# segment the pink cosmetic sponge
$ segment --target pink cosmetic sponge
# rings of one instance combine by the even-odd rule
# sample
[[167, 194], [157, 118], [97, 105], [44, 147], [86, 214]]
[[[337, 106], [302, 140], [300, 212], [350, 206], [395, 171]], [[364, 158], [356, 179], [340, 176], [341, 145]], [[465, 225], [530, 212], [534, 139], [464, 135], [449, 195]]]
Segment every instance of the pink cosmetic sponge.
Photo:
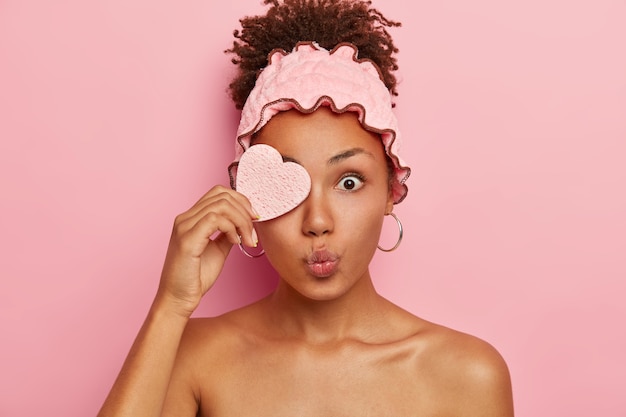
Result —
[[294, 209], [306, 199], [310, 191], [311, 185], [311, 179], [304, 167], [294, 162], [284, 162], [280, 153], [270, 145], [258, 144], [250, 147], [243, 153], [239, 162], [237, 171], [236, 190], [247, 197], [260, 217], [259, 221], [266, 221], [280, 216]]

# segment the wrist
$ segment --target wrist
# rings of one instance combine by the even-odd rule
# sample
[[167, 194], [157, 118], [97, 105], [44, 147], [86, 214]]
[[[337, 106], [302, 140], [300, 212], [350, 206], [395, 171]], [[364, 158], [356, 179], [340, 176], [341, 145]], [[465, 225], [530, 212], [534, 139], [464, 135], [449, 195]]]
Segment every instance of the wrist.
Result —
[[154, 299], [150, 309], [150, 313], [159, 317], [163, 316], [179, 318], [185, 321], [189, 320], [196, 306], [191, 306], [187, 303], [174, 297], [163, 294], [159, 291]]

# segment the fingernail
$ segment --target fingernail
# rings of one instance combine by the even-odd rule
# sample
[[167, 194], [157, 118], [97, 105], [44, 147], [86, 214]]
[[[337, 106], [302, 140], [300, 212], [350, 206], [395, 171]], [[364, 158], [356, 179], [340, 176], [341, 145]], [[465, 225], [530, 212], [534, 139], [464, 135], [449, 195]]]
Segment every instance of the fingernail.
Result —
[[257, 247], [258, 243], [258, 239], [257, 234], [255, 230], [256, 229], [253, 229], [252, 234], [253, 247]]
[[256, 220], [260, 219], [261, 217], [258, 213], [254, 208], [254, 207], [251, 206], [252, 211]]

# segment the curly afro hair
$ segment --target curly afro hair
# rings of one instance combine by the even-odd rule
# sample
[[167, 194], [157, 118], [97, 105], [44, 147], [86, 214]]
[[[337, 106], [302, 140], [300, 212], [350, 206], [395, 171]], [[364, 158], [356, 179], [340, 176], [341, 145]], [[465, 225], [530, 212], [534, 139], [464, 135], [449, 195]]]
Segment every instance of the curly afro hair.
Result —
[[224, 51], [235, 55], [231, 61], [238, 66], [238, 73], [229, 86], [229, 93], [237, 108], [242, 109], [248, 96], [253, 88], [258, 74], [268, 63], [268, 54], [275, 49], [282, 49], [290, 53], [299, 41], [314, 41], [324, 48], [330, 50], [342, 42], [353, 43], [358, 49], [360, 58], [370, 59], [380, 68], [384, 83], [392, 95], [397, 96], [396, 86], [397, 82], [393, 72], [398, 69], [397, 61], [393, 54], [399, 52], [386, 28], [401, 26], [399, 22], [388, 20], [376, 9], [371, 7], [371, 1], [347, 0], [264, 0], [264, 5], [272, 5], [264, 16], [248, 16], [240, 19], [242, 29], [234, 31], [233, 47]]

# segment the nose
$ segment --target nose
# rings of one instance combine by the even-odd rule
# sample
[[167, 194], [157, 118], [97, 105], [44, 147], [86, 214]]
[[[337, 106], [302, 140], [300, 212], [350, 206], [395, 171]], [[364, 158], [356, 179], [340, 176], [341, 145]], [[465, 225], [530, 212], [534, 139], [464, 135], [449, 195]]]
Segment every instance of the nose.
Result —
[[319, 237], [331, 233], [334, 228], [334, 223], [332, 211], [332, 208], [327, 198], [320, 192], [312, 189], [311, 192], [307, 198], [302, 204], [303, 215], [302, 230], [303, 233], [310, 236]]

